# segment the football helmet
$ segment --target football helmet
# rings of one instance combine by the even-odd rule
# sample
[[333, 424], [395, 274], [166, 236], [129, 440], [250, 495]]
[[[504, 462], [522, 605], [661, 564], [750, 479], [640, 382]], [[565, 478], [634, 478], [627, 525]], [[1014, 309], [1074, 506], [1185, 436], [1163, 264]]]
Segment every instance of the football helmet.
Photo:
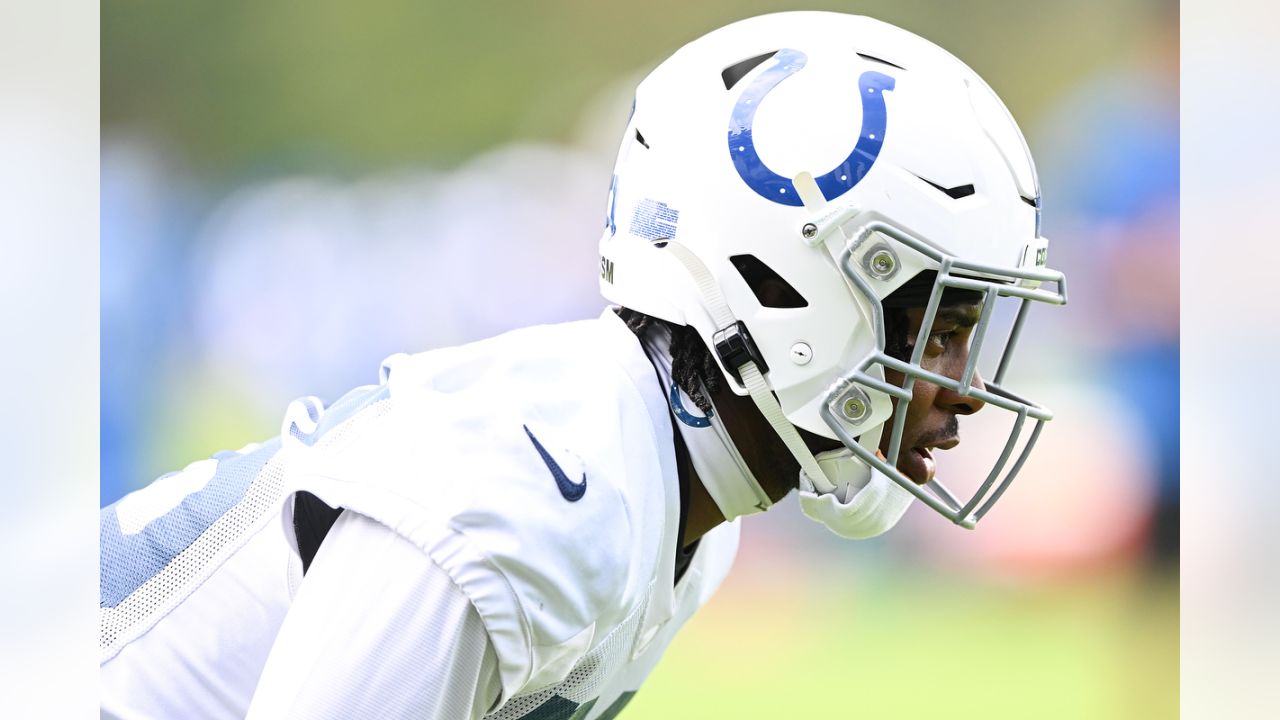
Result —
[[[1065, 276], [1045, 267], [1048, 243], [1040, 234], [1040, 193], [1032, 159], [1019, 127], [991, 88], [960, 60], [923, 38], [875, 19], [827, 12], [789, 12], [751, 18], [723, 27], [683, 47], [640, 82], [616, 163], [601, 246], [601, 292], [612, 302], [698, 331], [736, 394], [751, 396], [800, 464], [802, 486], [847, 500], [876, 470], [955, 523], [972, 528], [1006, 490], [1030, 453], [1051, 411], [1001, 385], [1030, 303], [1065, 304]], [[1014, 414], [1010, 436], [970, 499], [957, 498], [938, 477], [920, 487], [895, 467], [913, 385], [923, 380]], [[939, 376], [920, 364], [943, 293], [948, 287], [976, 291], [982, 299], [968, 364], [958, 378]], [[908, 360], [887, 355], [884, 299], [909, 280], [923, 272], [937, 273], [914, 349]], [[757, 295], [750, 275], [783, 279], [800, 299], [780, 304]], [[794, 428], [843, 442], [842, 458], [817, 461]], [[980, 348], [1003, 342], [996, 372], [984, 384], [974, 379]], [[996, 303], [1018, 305], [1008, 333], [993, 333]], [[885, 381], [886, 368], [906, 377], [901, 385]], [[891, 433], [885, 458], [877, 454], [883, 432]]]

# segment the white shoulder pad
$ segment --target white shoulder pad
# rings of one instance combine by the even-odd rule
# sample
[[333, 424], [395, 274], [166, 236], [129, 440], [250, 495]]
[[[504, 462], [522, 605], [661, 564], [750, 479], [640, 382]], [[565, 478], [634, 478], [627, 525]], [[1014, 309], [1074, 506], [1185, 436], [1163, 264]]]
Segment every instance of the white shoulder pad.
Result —
[[[291, 487], [311, 491], [331, 505], [348, 507], [381, 521], [427, 551], [474, 602], [495, 644], [505, 696], [560, 682], [597, 639], [597, 627], [612, 627], [642, 603], [667, 518], [662, 452], [648, 406], [630, 369], [621, 367], [595, 321], [519, 331], [477, 344], [396, 359], [387, 381], [384, 406], [356, 432], [346, 432], [340, 444], [291, 445]], [[650, 390], [661, 397], [649, 368]]]

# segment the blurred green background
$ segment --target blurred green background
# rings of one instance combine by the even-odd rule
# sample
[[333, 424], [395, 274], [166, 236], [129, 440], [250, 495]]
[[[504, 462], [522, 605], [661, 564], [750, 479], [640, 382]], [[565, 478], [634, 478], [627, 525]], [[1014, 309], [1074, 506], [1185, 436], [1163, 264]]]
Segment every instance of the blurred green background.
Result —
[[332, 0], [306, 3], [237, 0], [171, 3], [122, 0], [103, 6], [102, 115], [106, 131], [128, 128], [169, 143], [196, 172], [234, 179], [253, 172], [321, 171], [354, 173], [415, 164], [453, 164], [497, 144], [516, 139], [568, 140], [583, 105], [617, 78], [650, 68], [681, 44], [734, 19], [785, 9], [822, 9], [869, 15], [905, 27], [946, 47], [994, 84], [1017, 118], [1035, 117], [1084, 76], [1131, 61], [1133, 53], [1145, 51], [1142, 28], [1171, 10], [1155, 2], [977, 0], [961, 3], [881, 1], [789, 3], [754, 0], [691, 3], [664, 0], [630, 3], [559, 0], [458, 3], [388, 0], [358, 5]]
[[[798, 6], [781, 2], [367, 2], [194, 1], [183, 3], [117, 0], [102, 7], [102, 504], [191, 461], [276, 434], [286, 402], [306, 393], [331, 401], [351, 386], [371, 381], [382, 356], [463, 342], [519, 325], [596, 315], [593, 264], [612, 158], [636, 81], [681, 44], [734, 19]], [[842, 543], [800, 518], [792, 500], [766, 517], [747, 519], [739, 562], [720, 593], [681, 635], [626, 712], [626, 718], [930, 717], [983, 718], [1166, 718], [1177, 709], [1177, 201], [1178, 4], [1148, 0], [805, 3], [803, 7], [875, 15], [931, 39], [966, 61], [996, 89], [1024, 128], [1040, 169], [1052, 264], [1069, 272], [1073, 305], [1045, 325], [1031, 352], [1059, 415], [1038, 452], [1045, 457], [978, 533], [964, 533], [916, 510], [888, 537], [862, 544]], [[526, 277], [552, 272], [575, 278], [554, 298]]]

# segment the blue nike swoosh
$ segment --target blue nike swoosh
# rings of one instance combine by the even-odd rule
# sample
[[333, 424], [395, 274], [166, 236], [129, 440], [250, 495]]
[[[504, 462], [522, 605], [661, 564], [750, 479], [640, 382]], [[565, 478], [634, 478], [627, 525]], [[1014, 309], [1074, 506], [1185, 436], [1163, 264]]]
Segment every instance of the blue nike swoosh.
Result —
[[550, 470], [560, 492], [565, 499], [571, 502], [575, 502], [582, 498], [586, 490], [586, 476], [584, 471], [581, 483], [572, 483], [557, 463], [539, 442], [527, 426], [522, 426], [537, 451]]

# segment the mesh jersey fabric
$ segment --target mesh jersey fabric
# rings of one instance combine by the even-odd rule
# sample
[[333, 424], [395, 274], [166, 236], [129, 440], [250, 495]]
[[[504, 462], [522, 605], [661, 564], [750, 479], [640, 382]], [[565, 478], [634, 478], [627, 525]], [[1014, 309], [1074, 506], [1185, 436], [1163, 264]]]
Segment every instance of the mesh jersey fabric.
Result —
[[[278, 628], [283, 622], [303, 574], [293, 535], [282, 531], [282, 507], [290, 493], [284, 491], [285, 463], [279, 439], [233, 452], [224, 452], [165, 476], [102, 510], [100, 521], [100, 705], [105, 717], [173, 717], [244, 718]], [[386, 412], [387, 400], [375, 385], [351, 391], [323, 414], [339, 427], [313, 442], [321, 448], [333, 445]], [[286, 413], [282, 436], [302, 417], [315, 426], [321, 415], [313, 398], [293, 402]]]

